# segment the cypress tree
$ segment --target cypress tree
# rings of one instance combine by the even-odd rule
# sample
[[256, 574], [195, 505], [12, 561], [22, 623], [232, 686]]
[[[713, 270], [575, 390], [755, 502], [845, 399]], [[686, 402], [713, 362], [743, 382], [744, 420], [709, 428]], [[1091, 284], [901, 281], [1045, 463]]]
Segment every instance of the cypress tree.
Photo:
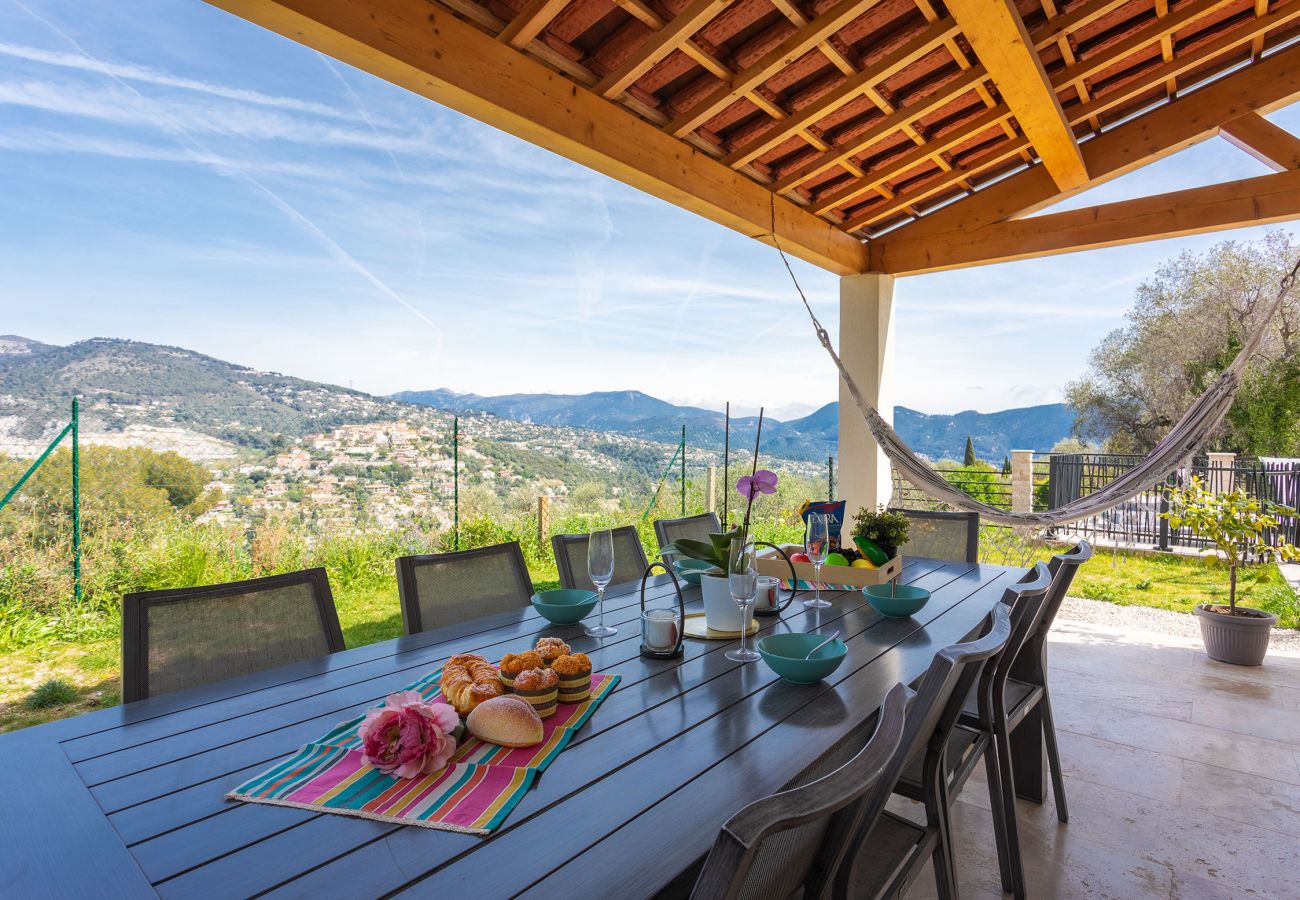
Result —
[[963, 465], [968, 466], [973, 466], [978, 462], [973, 444], [972, 438], [968, 435], [966, 443], [964, 459]]

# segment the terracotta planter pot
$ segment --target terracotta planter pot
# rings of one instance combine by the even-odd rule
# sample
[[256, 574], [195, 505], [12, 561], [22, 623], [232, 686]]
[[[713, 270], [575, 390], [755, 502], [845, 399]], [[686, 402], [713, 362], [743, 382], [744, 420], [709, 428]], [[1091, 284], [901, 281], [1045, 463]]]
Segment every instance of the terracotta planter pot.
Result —
[[1250, 614], [1234, 616], [1214, 611], [1203, 605], [1198, 605], [1194, 611], [1199, 618], [1203, 642], [1208, 655], [1213, 659], [1231, 664], [1253, 666], [1262, 664], [1268, 648], [1271, 629], [1277, 620], [1275, 615], [1252, 608], [1237, 606], [1237, 611]]

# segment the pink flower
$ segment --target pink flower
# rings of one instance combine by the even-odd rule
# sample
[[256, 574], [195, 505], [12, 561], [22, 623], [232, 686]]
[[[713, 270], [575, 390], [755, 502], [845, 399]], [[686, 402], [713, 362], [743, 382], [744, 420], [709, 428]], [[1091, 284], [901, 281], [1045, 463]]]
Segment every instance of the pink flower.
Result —
[[736, 488], [741, 495], [747, 499], [751, 499], [759, 494], [770, 494], [775, 493], [778, 481], [778, 477], [775, 473], [768, 470], [758, 470], [751, 476], [747, 475], [742, 477], [737, 481]]
[[459, 716], [450, 705], [443, 703], [427, 703], [418, 692], [408, 690], [392, 694], [386, 698], [384, 706], [370, 710], [358, 728], [358, 734], [363, 746], [363, 762], [375, 767], [385, 774], [405, 778], [412, 778], [422, 774], [431, 774], [445, 767], [457, 747], [452, 733], [459, 724]]

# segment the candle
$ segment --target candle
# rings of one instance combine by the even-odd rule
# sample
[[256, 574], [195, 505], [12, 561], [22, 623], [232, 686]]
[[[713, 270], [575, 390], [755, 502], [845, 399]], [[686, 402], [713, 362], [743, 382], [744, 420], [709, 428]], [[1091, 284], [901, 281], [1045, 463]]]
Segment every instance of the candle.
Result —
[[772, 576], [758, 576], [757, 585], [753, 610], [760, 612], [775, 610], [779, 604], [779, 579]]
[[678, 610], [665, 608], [646, 609], [642, 614], [642, 623], [643, 643], [647, 649], [656, 652], [670, 652], [676, 649], [680, 628], [680, 616]]

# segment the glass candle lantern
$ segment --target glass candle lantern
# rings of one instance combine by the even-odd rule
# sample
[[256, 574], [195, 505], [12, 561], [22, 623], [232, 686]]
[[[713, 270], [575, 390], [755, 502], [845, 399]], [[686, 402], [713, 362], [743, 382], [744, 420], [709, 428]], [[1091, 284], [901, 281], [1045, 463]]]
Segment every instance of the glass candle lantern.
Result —
[[[640, 652], [643, 657], [662, 659], [673, 658], [682, 655], [684, 646], [685, 603], [680, 584], [674, 572], [661, 561], [650, 563], [643, 576], [640, 595], [641, 643]], [[662, 569], [671, 579], [676, 597], [676, 607], [646, 608], [646, 586], [651, 575], [656, 568]]]

